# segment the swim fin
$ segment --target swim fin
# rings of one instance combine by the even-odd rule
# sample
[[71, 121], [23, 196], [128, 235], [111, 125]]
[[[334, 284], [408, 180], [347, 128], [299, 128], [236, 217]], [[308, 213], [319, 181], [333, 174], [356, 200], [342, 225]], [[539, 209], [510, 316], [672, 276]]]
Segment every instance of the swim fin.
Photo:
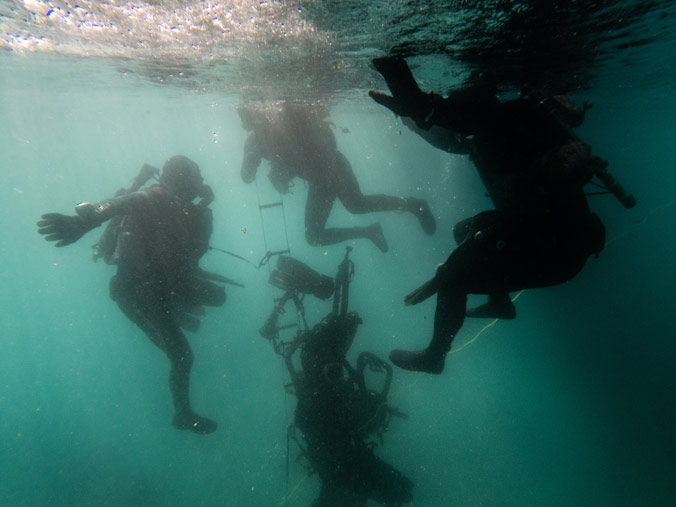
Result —
[[400, 100], [406, 97], [412, 97], [423, 93], [420, 89], [408, 65], [404, 59], [400, 57], [382, 57], [373, 59], [373, 63], [376, 69], [384, 78], [393, 96]]
[[433, 235], [436, 230], [436, 221], [426, 200], [410, 197], [406, 199], [407, 206], [410, 212], [419, 220], [421, 227], [426, 234]]
[[277, 269], [273, 270], [270, 275], [270, 283], [276, 287], [286, 291], [294, 291], [307, 294], [312, 294], [318, 298], [324, 300], [329, 299], [334, 293], [334, 283], [332, 278], [319, 273], [300, 261], [287, 256], [279, 256], [277, 262]]
[[399, 116], [412, 118], [419, 127], [428, 130], [432, 125], [428, 122], [434, 111], [432, 104], [433, 94], [425, 94], [419, 87], [405, 60], [399, 57], [374, 58], [373, 63], [378, 71], [384, 78], [393, 96], [391, 96], [375, 91], [369, 91], [369, 96], [374, 100]]
[[439, 284], [439, 279], [435, 276], [416, 289], [406, 296], [404, 301], [406, 306], [415, 305], [420, 303], [437, 293]]
[[402, 103], [395, 98], [387, 94], [371, 90], [368, 93], [371, 98], [379, 104], [382, 105], [394, 113], [395, 115], [405, 117], [409, 116], [410, 114], [407, 104]]

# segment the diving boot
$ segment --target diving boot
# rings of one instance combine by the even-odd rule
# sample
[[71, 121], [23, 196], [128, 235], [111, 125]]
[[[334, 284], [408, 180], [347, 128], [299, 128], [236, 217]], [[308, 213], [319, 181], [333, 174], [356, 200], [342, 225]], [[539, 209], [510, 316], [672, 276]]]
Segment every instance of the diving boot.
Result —
[[173, 420], [173, 425], [176, 429], [183, 430], [189, 430], [195, 433], [204, 435], [212, 433], [217, 429], [218, 424], [214, 421], [205, 417], [197, 415], [193, 412], [185, 414], [176, 413]]
[[387, 252], [389, 248], [380, 223], [376, 222], [366, 228], [366, 237], [372, 241], [382, 252]]
[[411, 351], [395, 350], [390, 353], [389, 357], [391, 362], [400, 368], [411, 371], [416, 371], [434, 374], [442, 374], [445, 364], [445, 354], [434, 353], [429, 351], [429, 349], [419, 351]]
[[416, 216], [424, 232], [428, 235], [433, 235], [436, 230], [436, 221], [426, 200], [410, 197], [405, 198], [406, 204], [406, 210]]

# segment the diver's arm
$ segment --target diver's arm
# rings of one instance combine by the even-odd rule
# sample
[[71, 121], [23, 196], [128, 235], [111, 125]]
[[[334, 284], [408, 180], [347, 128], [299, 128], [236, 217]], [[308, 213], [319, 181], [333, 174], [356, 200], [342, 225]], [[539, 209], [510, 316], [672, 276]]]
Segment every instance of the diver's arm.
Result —
[[81, 203], [75, 207], [76, 216], [69, 216], [56, 213], [50, 213], [42, 215], [42, 220], [38, 222], [38, 233], [44, 236], [47, 241], [56, 241], [55, 246], [62, 247], [74, 243], [89, 231], [99, 226], [104, 222], [117, 215], [126, 215], [138, 210], [148, 202], [149, 198], [146, 192], [133, 192], [135, 193], [103, 200], [95, 204]]
[[156, 167], [146, 163], [145, 162], [137, 175], [134, 179], [130, 188], [127, 193], [135, 192], [145, 185], [149, 179], [153, 178], [158, 179], [160, 174], [160, 169]]
[[105, 199], [93, 204], [87, 203], [83, 203], [76, 206], [75, 210], [79, 215], [97, 221], [99, 225], [117, 215], [128, 215], [143, 212], [150, 203], [150, 192], [162, 192], [159, 187], [153, 187], [147, 190], [133, 192], [122, 196]]
[[246, 183], [251, 183], [255, 179], [257, 170], [262, 160], [262, 154], [257, 140], [255, 134], [251, 134], [246, 140], [244, 148], [244, 155], [240, 172], [242, 180]]

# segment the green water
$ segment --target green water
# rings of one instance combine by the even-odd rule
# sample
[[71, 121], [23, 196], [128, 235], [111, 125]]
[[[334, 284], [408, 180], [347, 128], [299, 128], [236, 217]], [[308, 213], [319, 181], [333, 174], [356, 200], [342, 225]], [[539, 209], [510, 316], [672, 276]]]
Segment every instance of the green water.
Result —
[[[167, 384], [168, 362], [122, 314], [107, 293], [113, 267], [90, 261], [100, 228], [70, 247], [56, 249], [37, 234], [35, 223], [44, 212], [71, 213], [75, 203], [105, 198], [129, 183], [144, 162], [159, 166], [172, 155], [183, 154], [196, 161], [215, 193], [213, 245], [255, 260], [288, 240], [293, 255], [331, 276], [344, 253], [344, 244], [321, 248], [308, 246], [302, 229], [306, 188], [300, 180], [284, 201], [285, 216], [259, 213], [258, 204], [277, 197], [265, 177], [257, 185], [244, 185], [238, 175], [246, 134], [235, 111], [242, 95], [216, 87], [172, 86], [122, 70], [126, 63], [115, 60], [9, 51], [0, 54], [0, 231], [0, 506], [246, 506], [310, 506], [320, 482], [295, 463], [296, 447], [287, 448], [286, 429], [293, 419], [295, 399], [283, 390], [288, 380], [282, 362], [258, 331], [273, 306], [267, 272], [212, 250], [201, 265], [247, 284], [245, 289], [229, 288], [226, 306], [208, 309], [199, 332], [189, 336], [195, 355], [191, 391], [196, 410], [219, 421], [218, 432], [205, 437], [171, 428], [172, 407]], [[523, 292], [517, 300], [518, 319], [504, 322], [466, 321], [441, 377], [395, 371], [390, 403], [410, 415], [408, 420], [394, 419], [378, 453], [414, 481], [414, 505], [428, 507], [455, 505], [668, 506], [676, 502], [676, 315], [672, 298], [676, 279], [676, 172], [674, 168], [676, 89], [668, 79], [650, 84], [638, 78], [618, 84], [610, 73], [573, 97], [595, 103], [579, 133], [639, 200], [630, 211], [608, 196], [590, 197], [590, 205], [607, 226], [608, 245], [574, 280], [560, 286]], [[437, 234], [426, 237], [410, 215], [378, 213], [391, 249], [386, 255], [364, 240], [352, 243], [356, 274], [351, 290], [351, 307], [365, 318], [349, 357], [367, 349], [385, 358], [392, 348], [422, 348], [431, 335], [434, 300], [404, 308], [402, 297], [429, 277], [454, 247], [451, 231], [456, 222], [491, 206], [469, 160], [430, 148], [357, 87], [335, 96], [330, 103], [338, 147], [352, 163], [363, 192], [426, 196], [439, 220]], [[373, 216], [352, 216], [337, 204], [328, 225], [367, 225]], [[316, 322], [331, 308], [325, 303], [307, 300], [308, 321]], [[370, 86], [385, 89], [380, 80]]]

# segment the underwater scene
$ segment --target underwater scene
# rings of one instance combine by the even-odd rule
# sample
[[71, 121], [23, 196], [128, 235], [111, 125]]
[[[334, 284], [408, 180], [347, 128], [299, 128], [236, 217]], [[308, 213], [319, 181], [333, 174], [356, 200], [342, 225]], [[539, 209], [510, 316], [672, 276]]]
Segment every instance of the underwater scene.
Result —
[[676, 1], [475, 0], [120, 1], [0, 0], [0, 226], [0, 505], [13, 506], [529, 506], [668, 506], [676, 504], [676, 165]]

